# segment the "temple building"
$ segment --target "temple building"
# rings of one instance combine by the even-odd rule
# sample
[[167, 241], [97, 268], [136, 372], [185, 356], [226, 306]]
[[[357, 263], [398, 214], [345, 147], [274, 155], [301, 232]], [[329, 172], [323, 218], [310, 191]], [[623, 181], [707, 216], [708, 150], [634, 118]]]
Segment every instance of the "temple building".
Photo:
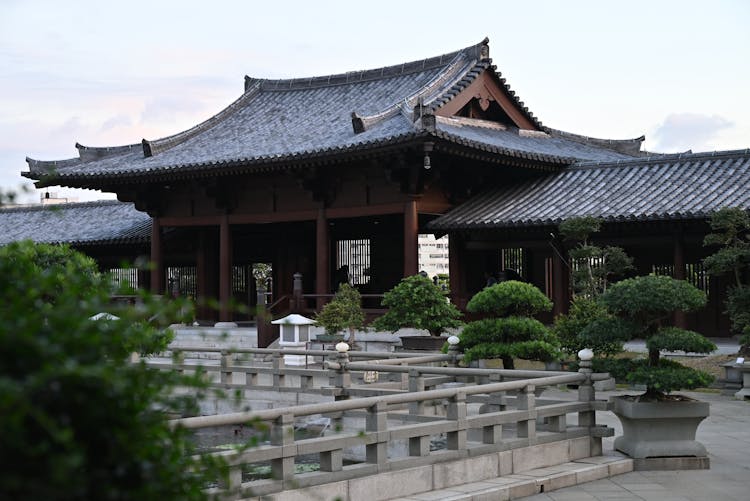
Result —
[[[0, 240], [42, 236], [55, 224], [17, 215], [24, 211], [64, 220], [70, 232], [44, 241], [69, 241], [98, 258], [104, 268], [151, 260], [151, 271], [138, 273], [139, 284], [159, 293], [183, 292], [199, 299], [218, 298], [219, 310], [201, 309], [201, 317], [224, 321], [246, 319], [230, 307], [231, 301], [255, 305], [254, 263], [271, 263], [273, 296], [279, 315], [283, 310], [320, 307], [344, 279], [364, 293], [367, 307], [378, 308], [377, 296], [395, 285], [403, 277], [418, 273], [419, 234], [449, 235], [450, 298], [461, 308], [484, 284], [484, 273], [511, 272], [536, 285], [554, 300], [556, 313], [566, 311], [570, 298], [565, 246], [556, 233], [560, 220], [585, 214], [604, 218], [605, 226], [598, 239], [621, 246], [634, 257], [639, 273], [667, 273], [689, 279], [709, 293], [709, 307], [680, 322], [708, 335], [728, 335], [721, 280], [708, 279], [701, 269], [701, 259], [710, 252], [701, 246], [710, 213], [724, 206], [750, 208], [750, 151], [663, 155], [641, 151], [643, 137], [621, 140], [591, 138], [547, 127], [526, 107], [492, 63], [486, 41], [448, 54], [387, 67], [318, 77], [272, 80], [245, 77], [244, 92], [236, 101], [206, 121], [176, 135], [121, 146], [93, 147], [77, 144], [78, 158], [54, 161], [27, 159], [29, 171], [21, 173], [41, 187], [57, 185], [116, 193], [119, 202], [81, 204], [52, 211], [13, 209], [0, 212], [0, 225], [6, 228], [14, 216], [20, 230]], [[305, 304], [283, 301], [303, 295]]]

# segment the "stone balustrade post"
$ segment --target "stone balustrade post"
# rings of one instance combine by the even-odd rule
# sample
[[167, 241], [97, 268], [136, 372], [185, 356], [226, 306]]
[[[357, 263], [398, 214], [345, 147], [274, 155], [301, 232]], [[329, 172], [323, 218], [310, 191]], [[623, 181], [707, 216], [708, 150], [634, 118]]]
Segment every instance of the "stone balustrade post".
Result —
[[275, 389], [282, 388], [286, 386], [286, 380], [284, 372], [285, 366], [285, 362], [283, 354], [279, 350], [273, 354], [272, 366], [273, 370], [273, 385]]
[[[581, 402], [594, 402], [595, 398], [595, 388], [591, 376], [593, 372], [592, 367], [593, 351], [589, 349], [581, 349], [578, 354], [580, 360], [578, 372], [586, 377], [579, 385], [578, 390], [578, 400]], [[589, 410], [578, 412], [578, 426], [588, 428], [590, 438], [591, 456], [597, 456], [602, 454], [602, 437], [592, 435], [593, 428], [596, 426], [596, 412], [591, 407]]]
[[184, 352], [178, 349], [172, 349], [172, 362], [174, 366], [176, 366], [175, 370], [179, 375], [184, 374], [184, 370], [182, 366], [185, 362], [185, 356]]
[[536, 422], [535, 409], [536, 405], [535, 398], [535, 385], [529, 384], [520, 391], [517, 396], [517, 408], [520, 410], [525, 410], [529, 411], [529, 418], [525, 420], [522, 420], [517, 423], [517, 434], [518, 438], [528, 438], [530, 444], [534, 443], [536, 436]]
[[296, 450], [294, 446], [294, 416], [290, 414], [284, 414], [276, 419], [272, 424], [270, 440], [271, 445], [282, 447], [281, 453], [281, 457], [271, 461], [272, 465], [272, 475], [274, 479], [281, 480], [292, 480], [296, 471], [294, 465]]
[[381, 401], [370, 407], [367, 414], [365, 426], [368, 433], [374, 433], [376, 437], [376, 441], [366, 445], [366, 462], [385, 466], [388, 461], [387, 447], [388, 445], [387, 419], [387, 405]]
[[447, 450], [462, 450], [466, 449], [467, 443], [467, 412], [466, 393], [463, 391], [458, 391], [448, 404], [446, 419], [456, 421], [458, 430], [447, 433]]
[[233, 383], [233, 372], [231, 368], [233, 364], [233, 358], [231, 353], [223, 349], [221, 353], [220, 366], [221, 370], [220, 373], [220, 383], [225, 384], [229, 384]]
[[[417, 369], [411, 369], [409, 372], [409, 393], [422, 392], [425, 390], [425, 383], [423, 375]], [[424, 401], [409, 402], [409, 413], [413, 415], [419, 415], [424, 413]]]

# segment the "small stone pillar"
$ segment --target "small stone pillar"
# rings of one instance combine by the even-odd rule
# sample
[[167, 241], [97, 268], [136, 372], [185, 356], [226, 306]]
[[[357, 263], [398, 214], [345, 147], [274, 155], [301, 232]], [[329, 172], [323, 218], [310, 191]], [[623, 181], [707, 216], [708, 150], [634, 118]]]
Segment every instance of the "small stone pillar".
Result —
[[[578, 372], [585, 376], [585, 380], [580, 383], [578, 389], [580, 402], [593, 402], [595, 399], [595, 391], [593, 382], [591, 376], [593, 372], [592, 367], [592, 361], [594, 354], [591, 349], [586, 348], [578, 351], [578, 356], [580, 360]], [[597, 456], [602, 455], [602, 440], [601, 436], [595, 436], [591, 433], [596, 425], [596, 411], [592, 410], [587, 411], [582, 411], [578, 413], [578, 426], [589, 428], [590, 444], [590, 456]]]

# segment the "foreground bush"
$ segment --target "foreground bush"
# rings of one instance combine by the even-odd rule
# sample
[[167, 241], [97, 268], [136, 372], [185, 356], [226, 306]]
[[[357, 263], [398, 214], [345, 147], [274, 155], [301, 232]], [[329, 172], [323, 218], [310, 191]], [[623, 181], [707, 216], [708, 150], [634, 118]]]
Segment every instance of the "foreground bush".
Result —
[[169, 428], [166, 416], [195, 413], [197, 392], [177, 397], [170, 391], [177, 385], [189, 385], [200, 391], [199, 380], [147, 368], [144, 364], [129, 364], [128, 357], [134, 349], [146, 352], [164, 344], [164, 338], [152, 342], [156, 329], [141, 319], [158, 317], [157, 311], [121, 311], [122, 320], [90, 320], [90, 316], [108, 310], [109, 282], [96, 272], [89, 259], [69, 249], [25, 242], [12, 244], [0, 249], [0, 390], [0, 499], [54, 500], [58, 499], [135, 500], [154, 499], [165, 500], [204, 499], [202, 490], [208, 480], [218, 478], [219, 465], [192, 459], [193, 449], [185, 430]]

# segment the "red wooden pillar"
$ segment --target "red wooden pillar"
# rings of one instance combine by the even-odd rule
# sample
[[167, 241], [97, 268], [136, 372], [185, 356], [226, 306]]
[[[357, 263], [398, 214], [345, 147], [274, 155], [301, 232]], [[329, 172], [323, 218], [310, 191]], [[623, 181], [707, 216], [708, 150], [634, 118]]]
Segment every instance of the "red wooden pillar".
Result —
[[[685, 280], [686, 276], [684, 253], [684, 247], [681, 233], [675, 233], [673, 240], [673, 252], [674, 278], [680, 280]], [[674, 316], [674, 323], [676, 327], [686, 328], [687, 324], [687, 320], [685, 312], [681, 311], [675, 311]]]
[[[553, 317], [562, 314], [568, 313], [571, 298], [569, 285], [570, 273], [568, 266], [565, 261], [567, 253], [561, 255], [558, 251], [553, 251], [552, 273], [553, 313]], [[566, 252], [561, 249], [560, 252]]]
[[465, 271], [465, 261], [466, 255], [464, 241], [458, 235], [454, 234], [449, 236], [449, 279], [452, 302], [461, 309], [465, 309], [468, 298]]
[[230, 228], [228, 221], [228, 216], [224, 215], [221, 220], [220, 224], [219, 239], [219, 301], [220, 305], [219, 316], [219, 321], [231, 321], [230, 303], [232, 290], [232, 244]]
[[152, 267], [151, 270], [151, 292], [155, 294], [164, 294], [164, 263], [160, 221], [158, 217], [153, 217], [152, 221], [151, 240], [151, 256], [150, 258]]
[[198, 243], [195, 256], [196, 266], [196, 313], [199, 318], [208, 318], [208, 312], [206, 306], [208, 303], [209, 294], [208, 281], [208, 254], [206, 238], [206, 233], [204, 229], [198, 229]]
[[[316, 224], [316, 294], [321, 295], [330, 293], [330, 272], [329, 265], [330, 261], [329, 254], [329, 232], [328, 223], [324, 208], [319, 208]], [[325, 298], [319, 296], [316, 301], [316, 305], [317, 309], [321, 309], [325, 303]]]
[[418, 223], [417, 200], [414, 198], [405, 203], [404, 214], [404, 277], [412, 276], [418, 273]]

